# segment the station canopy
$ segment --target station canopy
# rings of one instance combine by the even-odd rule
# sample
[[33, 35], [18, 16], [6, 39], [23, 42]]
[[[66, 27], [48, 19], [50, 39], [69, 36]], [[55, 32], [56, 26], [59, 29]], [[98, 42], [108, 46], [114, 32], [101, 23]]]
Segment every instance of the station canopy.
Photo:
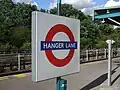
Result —
[[102, 21], [104, 23], [112, 24], [113, 25], [120, 26], [120, 7], [111, 7], [107, 8], [103, 8], [95, 9], [94, 11], [93, 20], [96, 21]]

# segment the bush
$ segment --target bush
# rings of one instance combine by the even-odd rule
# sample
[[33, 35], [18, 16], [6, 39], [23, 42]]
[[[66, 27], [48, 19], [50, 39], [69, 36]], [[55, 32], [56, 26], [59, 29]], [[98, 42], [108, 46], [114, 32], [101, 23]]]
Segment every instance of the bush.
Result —
[[25, 42], [21, 48], [19, 49], [24, 50], [30, 50], [31, 48], [31, 42]]
[[97, 45], [96, 43], [96, 48], [106, 48], [107, 47], [107, 43], [104, 41], [98, 41]]

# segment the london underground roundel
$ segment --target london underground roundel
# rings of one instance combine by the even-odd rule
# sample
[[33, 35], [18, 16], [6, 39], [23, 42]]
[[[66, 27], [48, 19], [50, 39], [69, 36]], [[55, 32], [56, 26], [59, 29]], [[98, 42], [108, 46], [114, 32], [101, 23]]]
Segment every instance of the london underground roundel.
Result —
[[[74, 54], [75, 49], [77, 49], [77, 42], [75, 41], [73, 33], [71, 31], [66, 25], [62, 24], [58, 24], [54, 26], [49, 30], [49, 31], [46, 36], [45, 41], [41, 41], [41, 50], [44, 50], [47, 58], [51, 64], [52, 64], [57, 67], [62, 67], [66, 65], [71, 61]], [[55, 57], [52, 51], [53, 50], [68, 50], [69, 48], [70, 50], [67, 56], [63, 59], [59, 59]], [[54, 36], [58, 33], [61, 32], [65, 33], [68, 37], [70, 41], [54, 41], [52, 40]]]

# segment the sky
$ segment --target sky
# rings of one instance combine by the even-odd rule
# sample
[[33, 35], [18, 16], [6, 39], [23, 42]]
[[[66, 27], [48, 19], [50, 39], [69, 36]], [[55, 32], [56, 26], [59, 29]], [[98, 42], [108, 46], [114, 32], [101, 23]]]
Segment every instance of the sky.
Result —
[[[92, 14], [92, 10], [96, 8], [111, 7], [116, 6], [120, 6], [120, 0], [62, 0], [62, 3], [72, 4], [73, 6], [74, 7], [78, 9], [79, 9], [86, 14], [92, 15], [90, 14]], [[56, 7], [56, 4], [57, 0], [13, 0], [13, 2], [17, 3], [18, 2], [22, 3], [23, 2], [27, 4], [30, 4], [35, 5], [39, 8], [48, 9], [48, 10], [54, 7]]]

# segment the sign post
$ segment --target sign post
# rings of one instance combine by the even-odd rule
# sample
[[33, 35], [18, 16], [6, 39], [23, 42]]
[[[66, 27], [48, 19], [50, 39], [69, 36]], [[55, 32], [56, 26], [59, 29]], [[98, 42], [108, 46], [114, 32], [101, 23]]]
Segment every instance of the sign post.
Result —
[[57, 14], [60, 15], [61, 7], [61, 0], [57, 0]]
[[[67, 84], [67, 80], [61, 79], [61, 77], [57, 77], [56, 80], [56, 90], [67, 90]], [[57, 0], [57, 11], [58, 17], [60, 15], [61, 5], [61, 0]], [[64, 83], [65, 81], [66, 83]]]
[[80, 61], [79, 63], [80, 55], [80, 40], [79, 42], [80, 34], [80, 21], [75, 19], [59, 16], [48, 14], [36, 11], [32, 13], [32, 80], [35, 82], [37, 82], [54, 78], [57, 78], [56, 84], [57, 84], [56, 88], [58, 89], [56, 90], [66, 90], [67, 86], [67, 81], [60, 78], [63, 76], [75, 73], [78, 73], [80, 70]]
[[108, 45], [108, 86], [111, 86], [111, 82], [112, 70], [112, 63], [111, 54], [112, 48], [112, 44], [116, 42], [112, 40], [108, 40], [106, 41]]
[[56, 90], [67, 90], [67, 80], [61, 79], [61, 77], [57, 77], [56, 88]]

